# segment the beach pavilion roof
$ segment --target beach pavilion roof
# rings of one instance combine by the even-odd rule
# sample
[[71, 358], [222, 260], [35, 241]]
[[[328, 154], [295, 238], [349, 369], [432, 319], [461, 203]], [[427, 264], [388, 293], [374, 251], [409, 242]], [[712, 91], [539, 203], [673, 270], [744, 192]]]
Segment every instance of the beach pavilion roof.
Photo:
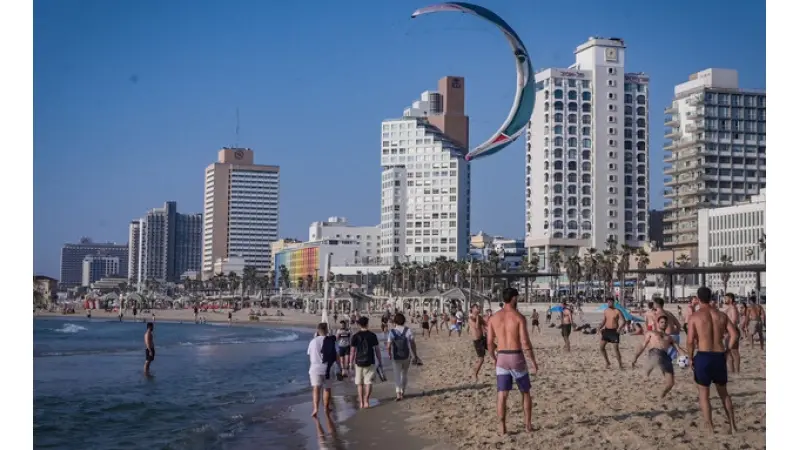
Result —
[[450, 300], [458, 300], [464, 302], [470, 301], [470, 294], [473, 301], [477, 300], [486, 299], [483, 295], [477, 291], [471, 289], [456, 287], [458, 288], [453, 288], [441, 294], [441, 297]]
[[443, 292], [437, 288], [432, 288], [425, 292], [417, 295], [417, 297], [422, 298], [438, 298], [442, 296]]

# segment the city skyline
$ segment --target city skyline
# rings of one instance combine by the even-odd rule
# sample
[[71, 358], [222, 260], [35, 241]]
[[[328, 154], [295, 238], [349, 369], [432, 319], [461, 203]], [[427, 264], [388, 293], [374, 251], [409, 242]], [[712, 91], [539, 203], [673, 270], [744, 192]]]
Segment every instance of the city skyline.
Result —
[[[477, 143], [490, 134], [505, 115], [513, 89], [513, 74], [504, 41], [490, 27], [457, 17], [444, 17], [411, 25], [407, 15], [425, 2], [397, 2], [378, 10], [324, 6], [306, 12], [303, 26], [289, 28], [278, 19], [270, 19], [264, 6], [204, 7], [187, 12], [182, 2], [157, 7], [150, 1], [138, 5], [87, 3], [87, 11], [74, 11], [67, 5], [44, 1], [35, 3], [35, 109], [34, 272], [49, 275], [58, 273], [58, 248], [87, 234], [99, 241], [125, 242], [129, 218], [169, 197], [190, 210], [202, 210], [202, 169], [219, 147], [238, 144], [258, 151], [260, 161], [282, 167], [280, 236], [302, 236], [310, 223], [322, 216], [341, 215], [360, 225], [376, 223], [379, 203], [375, 127], [444, 75], [461, 75], [469, 85], [466, 112], [471, 118], [470, 138]], [[592, 34], [625, 38], [631, 57], [625, 71], [650, 74], [650, 199], [653, 209], [663, 206], [663, 109], [670, 105], [673, 88], [693, 73], [711, 67], [737, 69], [742, 88], [765, 87], [764, 6], [747, 4], [743, 9], [725, 8], [721, 2], [656, 5], [645, 10], [639, 3], [606, 11], [602, 6], [577, 1], [573, 25], [564, 28], [556, 19], [562, 13], [553, 5], [525, 5], [480, 1], [511, 21], [530, 48], [534, 68], [567, 67], [573, 60], [572, 50]], [[471, 230], [517, 237], [524, 235], [524, 143], [516, 144], [473, 165]], [[689, 7], [696, 14], [714, 14], [708, 26], [681, 35], [673, 31]], [[203, 36], [204, 29], [221, 22], [261, 26], [223, 35]], [[274, 44], [277, 35], [291, 38], [283, 48]], [[425, 52], [418, 50], [433, 39], [442, 43]], [[144, 31], [159, 28], [159, 23], [171, 23], [159, 32], [144, 36]], [[241, 134], [236, 135], [236, 107], [240, 108]], [[282, 15], [299, 15], [290, 4]], [[451, 49], [444, 59], [435, 48]], [[321, 80], [310, 76], [315, 70], [325, 75]], [[311, 31], [337, 36], [327, 40]], [[481, 182], [501, 177], [506, 183]], [[345, 175], [355, 166], [358, 176]], [[286, 70], [268, 70], [277, 63]], [[346, 57], [346, 69], [337, 63]], [[116, 17], [126, 17], [123, 27]], [[304, 132], [311, 123], [314, 133]]]

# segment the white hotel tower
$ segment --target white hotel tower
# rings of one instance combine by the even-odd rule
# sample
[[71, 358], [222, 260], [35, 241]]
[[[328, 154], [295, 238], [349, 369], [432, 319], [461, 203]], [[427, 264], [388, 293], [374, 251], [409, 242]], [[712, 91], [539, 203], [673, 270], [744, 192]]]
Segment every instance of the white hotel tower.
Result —
[[575, 64], [566, 69], [549, 68], [536, 73], [537, 91], [535, 109], [529, 126], [526, 159], [526, 245], [531, 253], [559, 250], [571, 255], [582, 247], [604, 248], [609, 237], [621, 245], [641, 246], [647, 241], [649, 196], [649, 132], [649, 76], [639, 73], [625, 73], [625, 45], [622, 39], [593, 37], [577, 48]]
[[439, 92], [426, 92], [405, 111], [402, 118], [385, 120], [382, 124], [381, 179], [381, 259], [386, 263], [413, 261], [430, 262], [440, 257], [456, 260], [466, 257], [470, 236], [470, 167], [458, 153], [460, 149], [468, 148], [468, 117], [464, 115], [464, 79], [460, 77], [444, 77], [439, 82]]

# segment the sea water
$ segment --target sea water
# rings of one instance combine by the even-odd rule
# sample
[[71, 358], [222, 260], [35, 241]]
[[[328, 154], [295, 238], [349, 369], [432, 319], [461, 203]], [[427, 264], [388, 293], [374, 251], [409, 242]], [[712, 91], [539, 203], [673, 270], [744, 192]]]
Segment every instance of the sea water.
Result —
[[152, 377], [143, 376], [145, 324], [97, 319], [88, 320], [51, 318], [34, 320], [34, 447], [61, 449], [189, 449], [286, 448], [278, 443], [291, 441], [294, 431], [278, 407], [288, 399], [308, 391], [308, 359], [305, 351], [312, 334], [311, 330], [274, 328], [263, 326], [229, 326], [225, 324], [155, 323], [156, 358], [151, 367]]

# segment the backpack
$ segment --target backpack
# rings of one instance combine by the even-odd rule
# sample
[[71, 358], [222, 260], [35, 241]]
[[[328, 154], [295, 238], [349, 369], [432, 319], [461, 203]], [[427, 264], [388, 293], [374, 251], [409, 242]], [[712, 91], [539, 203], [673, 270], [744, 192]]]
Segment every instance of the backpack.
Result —
[[356, 350], [355, 365], [362, 367], [368, 367], [373, 364], [373, 360], [371, 356], [372, 348], [367, 338], [367, 334], [363, 333], [360, 337]]
[[336, 340], [335, 336], [325, 336], [323, 342], [321, 351], [322, 355], [322, 362], [326, 364], [331, 364], [337, 361]]
[[407, 328], [404, 327], [402, 332], [398, 334], [397, 330], [391, 330], [390, 333], [391, 338], [392, 358], [395, 360], [407, 360], [410, 356], [410, 346], [409, 341], [406, 335]]
[[338, 334], [337, 332], [338, 345], [340, 348], [349, 347], [350, 345], [350, 332], [346, 330], [339, 330]]

